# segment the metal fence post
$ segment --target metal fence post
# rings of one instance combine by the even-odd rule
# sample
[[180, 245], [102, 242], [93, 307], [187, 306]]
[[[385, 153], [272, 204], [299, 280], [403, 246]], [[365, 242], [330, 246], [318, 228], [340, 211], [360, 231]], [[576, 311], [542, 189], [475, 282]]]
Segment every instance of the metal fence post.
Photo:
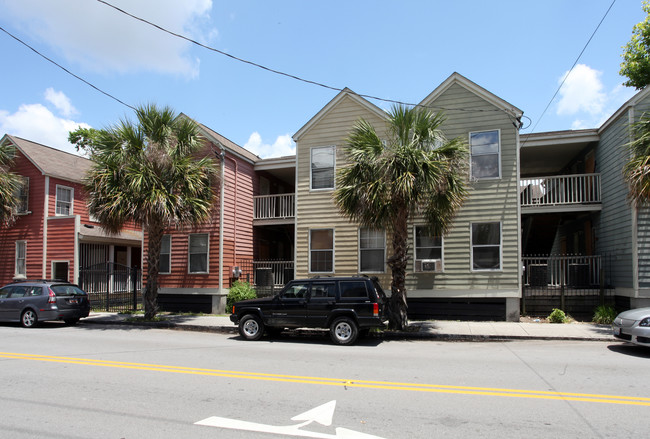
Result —
[[600, 305], [603, 306], [605, 305], [605, 282], [604, 277], [605, 271], [604, 273], [604, 268], [601, 267], [600, 272], [600, 293], [599, 291], [600, 299]]
[[133, 311], [137, 310], [137, 283], [138, 273], [139, 271], [137, 267], [131, 267], [129, 270], [129, 274], [132, 280], [132, 287]]
[[111, 275], [111, 267], [109, 262], [107, 262], [106, 265], [106, 285], [105, 304], [105, 308], [106, 312], [110, 312], [110, 300], [111, 280], [112, 276]]

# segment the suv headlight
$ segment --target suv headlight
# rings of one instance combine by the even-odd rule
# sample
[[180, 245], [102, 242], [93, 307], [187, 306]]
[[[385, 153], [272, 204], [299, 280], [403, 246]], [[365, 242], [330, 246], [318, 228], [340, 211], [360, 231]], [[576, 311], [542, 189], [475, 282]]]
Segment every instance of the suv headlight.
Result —
[[650, 326], [650, 317], [646, 317], [640, 321], [639, 326], [646, 327]]

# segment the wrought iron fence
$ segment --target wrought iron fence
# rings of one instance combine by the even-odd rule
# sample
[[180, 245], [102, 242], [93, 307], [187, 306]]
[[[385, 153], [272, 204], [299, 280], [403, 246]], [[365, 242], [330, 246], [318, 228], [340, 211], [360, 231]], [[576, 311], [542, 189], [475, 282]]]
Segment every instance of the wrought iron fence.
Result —
[[294, 261], [268, 260], [256, 260], [243, 259], [238, 261], [237, 267], [231, 267], [231, 272], [235, 275], [235, 271], [239, 276], [233, 276], [233, 280], [237, 279], [245, 281], [256, 287], [259, 293], [262, 288], [271, 288], [271, 290], [281, 287], [294, 278]]
[[523, 288], [521, 302], [521, 310], [523, 314], [538, 315], [549, 315], [553, 308], [559, 308], [576, 318], [590, 320], [593, 315], [594, 310], [598, 305], [614, 303], [613, 290], [606, 285], [604, 264], [602, 256], [566, 255], [549, 255], [545, 256], [523, 256]]
[[601, 277], [602, 265], [600, 256], [568, 255], [550, 255], [546, 256], [523, 256], [524, 280], [525, 286], [542, 288], [551, 287], [569, 287], [577, 289], [594, 288], [599, 288], [601, 283]]
[[141, 309], [142, 303], [141, 289], [142, 285], [141, 271], [137, 268], [133, 268], [110, 262], [104, 262], [80, 269], [78, 285], [88, 293], [92, 309], [113, 312]]

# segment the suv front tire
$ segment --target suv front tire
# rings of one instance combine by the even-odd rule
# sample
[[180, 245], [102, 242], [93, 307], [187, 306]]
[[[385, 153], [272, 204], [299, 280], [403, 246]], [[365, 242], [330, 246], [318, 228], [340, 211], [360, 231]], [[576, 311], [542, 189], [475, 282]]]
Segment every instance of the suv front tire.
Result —
[[239, 325], [239, 332], [242, 337], [248, 340], [255, 341], [261, 339], [264, 333], [264, 324], [259, 316], [252, 314], [247, 314], [240, 320]]

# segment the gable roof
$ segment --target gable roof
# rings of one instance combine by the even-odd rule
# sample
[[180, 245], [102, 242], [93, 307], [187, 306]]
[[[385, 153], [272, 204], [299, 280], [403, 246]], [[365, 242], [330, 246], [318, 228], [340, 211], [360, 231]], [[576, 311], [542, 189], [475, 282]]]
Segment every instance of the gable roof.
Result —
[[91, 166], [91, 162], [86, 158], [18, 137], [6, 134], [0, 141], [9, 141], [44, 175], [58, 178], [69, 181], [81, 183]]
[[646, 87], [639, 91], [620, 107], [598, 128], [600, 134], [605, 130], [625, 112], [639, 104], [643, 100], [649, 96], [650, 92], [650, 87]]
[[302, 127], [293, 135], [293, 139], [296, 143], [307, 132], [335, 107], [347, 96], [370, 111], [376, 114], [381, 118], [386, 118], [386, 113], [380, 108], [373, 104], [354, 92], [350, 89], [346, 87], [340, 92]]
[[184, 117], [193, 121], [198, 125], [201, 132], [208, 140], [227, 149], [231, 152], [252, 163], [255, 163], [261, 159], [260, 157], [242, 147], [220, 134], [203, 124], [195, 120], [183, 113], [180, 113], [179, 117]]
[[434, 101], [443, 93], [453, 85], [458, 85], [475, 94], [506, 113], [518, 119], [523, 115], [523, 111], [492, 93], [455, 71], [442, 83], [421, 101], [420, 105], [424, 106]]

